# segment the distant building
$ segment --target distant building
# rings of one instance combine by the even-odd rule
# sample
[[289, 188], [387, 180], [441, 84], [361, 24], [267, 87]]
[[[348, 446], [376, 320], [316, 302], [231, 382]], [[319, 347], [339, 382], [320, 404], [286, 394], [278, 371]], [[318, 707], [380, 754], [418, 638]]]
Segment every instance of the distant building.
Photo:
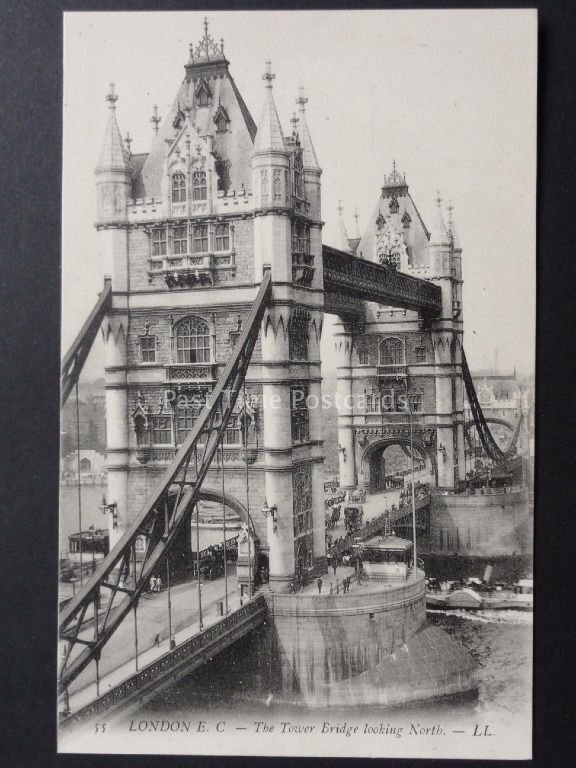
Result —
[[[106, 443], [105, 412], [105, 393], [103, 380], [89, 383], [80, 383], [79, 388], [78, 410], [74, 394], [69, 398], [61, 412], [61, 456], [65, 457], [78, 448], [78, 431], [80, 449], [104, 452]], [[79, 430], [77, 424], [77, 414], [79, 418]]]
[[[88, 449], [83, 450], [81, 449], [79, 453], [79, 460], [80, 478], [85, 481], [102, 479], [105, 471], [105, 456], [97, 451]], [[78, 451], [75, 451], [64, 458], [62, 468], [63, 478], [77, 479], [78, 475]]]

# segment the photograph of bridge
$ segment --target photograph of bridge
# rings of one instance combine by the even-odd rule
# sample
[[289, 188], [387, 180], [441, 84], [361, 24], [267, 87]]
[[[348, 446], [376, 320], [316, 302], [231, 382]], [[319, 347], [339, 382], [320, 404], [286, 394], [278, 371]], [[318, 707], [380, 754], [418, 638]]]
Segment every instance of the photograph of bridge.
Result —
[[530, 757], [534, 431], [536, 13], [531, 11], [339, 12], [65, 13], [63, 211], [63, 288], [58, 721], [61, 752], [390, 756], [523, 758]]

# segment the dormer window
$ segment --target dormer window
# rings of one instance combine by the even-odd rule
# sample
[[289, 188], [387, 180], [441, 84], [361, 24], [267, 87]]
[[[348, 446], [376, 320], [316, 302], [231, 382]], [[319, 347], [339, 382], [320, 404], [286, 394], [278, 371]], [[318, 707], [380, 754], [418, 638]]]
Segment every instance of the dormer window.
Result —
[[202, 201], [207, 200], [207, 188], [206, 171], [194, 171], [192, 175], [192, 197], [193, 201]]
[[177, 173], [172, 176], [172, 203], [181, 203], [186, 201], [186, 181], [184, 173]]
[[201, 80], [198, 85], [195, 92], [196, 105], [199, 107], [207, 106], [211, 103], [212, 94], [208, 85], [205, 80]]
[[214, 121], [216, 125], [216, 130], [219, 134], [227, 131], [230, 120], [226, 111], [220, 104], [214, 117]]
[[393, 196], [390, 202], [389, 207], [390, 213], [394, 213], [392, 214], [398, 213], [399, 209], [399, 204], [397, 198]]

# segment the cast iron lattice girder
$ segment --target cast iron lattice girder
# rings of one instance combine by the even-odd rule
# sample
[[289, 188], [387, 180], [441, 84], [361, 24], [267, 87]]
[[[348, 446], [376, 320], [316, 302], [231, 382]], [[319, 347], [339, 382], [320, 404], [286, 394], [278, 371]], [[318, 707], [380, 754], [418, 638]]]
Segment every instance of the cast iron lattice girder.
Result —
[[440, 287], [432, 283], [398, 271], [393, 267], [374, 263], [328, 246], [323, 246], [323, 273], [326, 308], [337, 309], [340, 303], [340, 297], [344, 298], [346, 306], [350, 297], [363, 300], [376, 302], [383, 305], [418, 311], [423, 315], [431, 318], [440, 316], [442, 307]]
[[110, 279], [106, 279], [104, 287], [92, 311], [63, 359], [61, 367], [61, 407], [63, 407], [78, 379], [102, 321], [111, 307], [112, 301], [112, 287]]
[[[271, 277], [268, 271], [264, 276], [257, 296], [236, 346], [202, 412], [151, 496], [129, 528], [79, 592], [61, 612], [59, 622], [60, 637], [68, 641], [60, 672], [60, 689], [64, 690], [92, 660], [98, 660], [103, 647], [131, 609], [137, 607], [139, 598], [159, 564], [168, 554], [178, 533], [189, 519], [200, 494], [200, 488], [222, 438], [244, 380], [266, 307], [271, 294]], [[96, 606], [92, 639], [81, 638], [83, 620], [90, 605]], [[103, 616], [98, 616], [99, 593], [104, 588], [111, 590], [110, 600]], [[144, 558], [139, 564], [136, 554], [137, 540], [142, 536], [148, 541]], [[72, 651], [79, 644], [86, 646], [71, 660]], [[121, 579], [131, 576], [130, 587], [120, 584]], [[114, 601], [118, 594], [124, 595], [115, 606]], [[194, 471], [194, 480], [191, 485], [190, 471]]]
[[522, 413], [519, 419], [506, 451], [502, 451], [491, 433], [479, 402], [464, 351], [462, 351], [462, 370], [466, 391], [474, 422], [484, 449], [489, 458], [498, 463], [503, 461], [511, 456], [516, 445], [523, 419]]

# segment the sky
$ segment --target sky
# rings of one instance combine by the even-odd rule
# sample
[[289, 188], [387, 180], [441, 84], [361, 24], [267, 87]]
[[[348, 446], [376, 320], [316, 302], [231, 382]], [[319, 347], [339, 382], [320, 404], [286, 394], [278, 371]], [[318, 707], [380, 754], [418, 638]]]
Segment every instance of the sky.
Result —
[[[471, 369], [492, 367], [496, 347], [501, 371], [533, 372], [535, 332], [536, 130], [536, 11], [498, 10], [251, 12], [208, 12], [209, 30], [215, 39], [223, 38], [231, 73], [257, 123], [264, 99], [263, 73], [266, 59], [273, 61], [275, 103], [286, 135], [300, 85], [306, 89], [308, 125], [322, 170], [323, 243], [340, 246], [337, 207], [341, 199], [348, 233], [352, 234], [356, 207], [361, 232], [377, 202], [383, 180], [395, 161], [426, 224], [431, 227], [438, 189], [445, 203], [451, 200], [463, 251], [464, 346]], [[95, 172], [108, 115], [104, 97], [113, 81], [118, 95], [117, 116], [123, 137], [130, 132], [133, 153], [148, 152], [153, 138], [151, 118], [156, 103], [161, 117], [165, 116], [183, 78], [190, 44], [202, 38], [204, 13], [188, 12], [65, 13], [64, 48], [64, 106], [62, 292], [62, 345], [65, 350], [76, 335], [102, 287], [104, 271], [97, 255]], [[85, 369], [87, 379], [103, 375], [102, 348], [97, 343]], [[331, 322], [326, 323], [321, 358], [326, 370], [332, 368]]]

